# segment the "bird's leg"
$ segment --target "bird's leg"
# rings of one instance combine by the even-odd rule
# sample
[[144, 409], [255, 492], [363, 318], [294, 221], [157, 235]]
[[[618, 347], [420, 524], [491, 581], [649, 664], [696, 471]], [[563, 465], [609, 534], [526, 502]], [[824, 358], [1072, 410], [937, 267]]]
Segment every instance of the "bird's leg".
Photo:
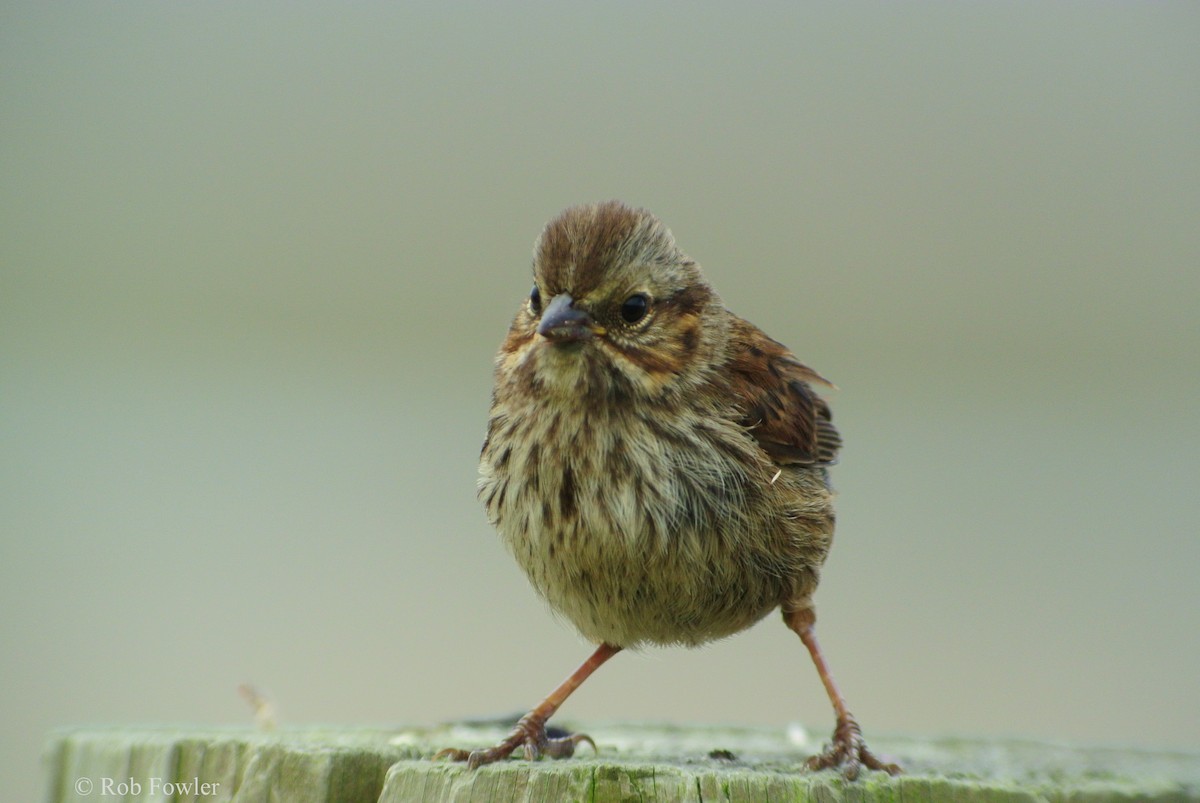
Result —
[[518, 746], [523, 746], [525, 759], [532, 761], [544, 755], [554, 758], [570, 757], [578, 745], [585, 742], [596, 748], [594, 741], [585, 734], [575, 734], [552, 739], [547, 736], [545, 726], [548, 720], [568, 697], [600, 666], [622, 649], [617, 646], [602, 643], [590, 657], [537, 706], [519, 720], [511, 734], [498, 744], [490, 748], [471, 751], [449, 748], [439, 751], [433, 759], [448, 757], [454, 761], [465, 761], [470, 769], [506, 758], [512, 754]]
[[810, 605], [798, 610], [790, 611], [785, 608], [783, 615], [787, 626], [797, 633], [810, 654], [835, 711], [836, 725], [831, 743], [824, 752], [810, 758], [807, 763], [808, 768], [814, 770], [837, 767], [848, 780], [856, 779], [862, 767], [874, 770], [881, 770], [893, 775], [900, 773], [901, 769], [898, 765], [881, 761], [868, 748], [863, 738], [860, 727], [848, 708], [836, 684], [816, 638], [814, 626], [815, 614]]

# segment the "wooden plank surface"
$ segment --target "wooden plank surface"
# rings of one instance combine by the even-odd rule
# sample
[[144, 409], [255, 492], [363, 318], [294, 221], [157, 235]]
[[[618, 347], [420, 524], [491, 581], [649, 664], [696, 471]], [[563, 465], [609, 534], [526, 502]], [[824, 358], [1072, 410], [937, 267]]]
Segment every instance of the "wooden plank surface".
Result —
[[1081, 746], [1020, 740], [871, 736], [876, 751], [906, 767], [901, 777], [868, 772], [851, 784], [832, 772], [808, 773], [802, 759], [818, 749], [823, 735], [810, 735], [797, 726], [776, 729], [705, 726], [676, 727], [648, 724], [593, 724], [586, 727], [601, 749], [595, 755], [585, 745], [577, 758], [534, 762], [511, 760], [470, 772], [460, 764], [427, 760], [437, 748], [486, 746], [505, 735], [503, 724], [480, 722], [421, 728], [362, 728], [298, 727], [266, 732], [247, 729], [121, 727], [64, 729], [51, 735], [46, 751], [47, 803], [74, 801], [151, 801], [345, 803], [364, 801], [810, 801], [1200, 801], [1200, 751]]

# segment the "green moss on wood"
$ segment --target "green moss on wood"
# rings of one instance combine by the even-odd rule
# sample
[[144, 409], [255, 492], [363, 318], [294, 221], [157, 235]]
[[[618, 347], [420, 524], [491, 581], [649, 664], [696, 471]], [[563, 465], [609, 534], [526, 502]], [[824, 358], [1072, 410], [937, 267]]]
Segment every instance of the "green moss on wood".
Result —
[[[588, 727], [602, 752], [559, 761], [507, 761], [471, 772], [460, 764], [427, 760], [441, 746], [486, 746], [504, 735], [504, 727], [486, 722], [425, 728], [301, 728], [267, 732], [236, 729], [124, 728], [63, 730], [52, 735], [46, 751], [48, 803], [112, 800], [102, 793], [102, 783], [138, 782], [141, 791], [120, 799], [148, 801], [193, 800], [205, 803], [254, 803], [272, 801], [331, 803], [441, 801], [887, 801], [1200, 801], [1200, 752], [1082, 747], [1019, 740], [872, 738], [877, 751], [905, 765], [906, 773], [898, 778], [869, 772], [852, 785], [833, 772], [808, 773], [802, 760], [820, 746], [779, 729], [618, 725]], [[210, 783], [209, 794], [161, 794], [166, 783], [196, 783]]]

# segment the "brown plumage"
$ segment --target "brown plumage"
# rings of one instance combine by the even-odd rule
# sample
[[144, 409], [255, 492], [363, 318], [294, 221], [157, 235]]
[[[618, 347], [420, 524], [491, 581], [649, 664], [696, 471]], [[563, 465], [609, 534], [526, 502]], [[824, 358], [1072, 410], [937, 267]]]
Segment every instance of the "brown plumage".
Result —
[[548, 224], [534, 247], [534, 289], [517, 314], [497, 357], [492, 409], [480, 463], [480, 493], [490, 520], [540, 595], [600, 648], [581, 668], [518, 724], [511, 737], [489, 750], [441, 752], [475, 766], [505, 757], [522, 745], [527, 755], [568, 756], [586, 736], [547, 739], [544, 722], [596, 667], [622, 648], [650, 644], [697, 645], [744, 630], [778, 607], [812, 653], [839, 720], [831, 747], [808, 763], [813, 767], [837, 767], [853, 778], [861, 766], [898, 772], [869, 753], [815, 643], [811, 598], [832, 539], [834, 516], [826, 469], [842, 445], [827, 404], [811, 386], [829, 383], [752, 324], [728, 312], [695, 263], [678, 248], [670, 232], [649, 212], [610, 202], [569, 208]]

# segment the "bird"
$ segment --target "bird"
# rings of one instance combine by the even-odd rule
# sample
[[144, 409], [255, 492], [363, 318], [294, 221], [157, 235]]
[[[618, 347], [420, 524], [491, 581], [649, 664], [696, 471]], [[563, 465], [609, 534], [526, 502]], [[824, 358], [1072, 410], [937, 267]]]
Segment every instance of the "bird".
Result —
[[435, 755], [477, 768], [521, 751], [526, 759], [571, 757], [581, 743], [596, 744], [587, 734], [547, 735], [546, 722], [596, 669], [622, 650], [650, 646], [699, 646], [743, 631], [777, 610], [806, 647], [835, 712], [836, 724], [828, 746], [805, 762], [810, 770], [831, 768], [854, 780], [864, 768], [895, 774], [902, 770], [871, 752], [816, 639], [813, 597], [833, 537], [835, 518], [829, 472], [842, 444], [827, 402], [813, 387], [832, 384], [759, 328], [728, 310], [695, 261], [683, 252], [668, 228], [651, 212], [615, 200], [569, 207], [548, 222], [534, 244], [532, 289], [519, 308], [495, 359], [494, 384], [477, 488], [489, 520], [539, 596], [597, 647], [593, 653], [495, 746], [473, 750], [446, 748]]

